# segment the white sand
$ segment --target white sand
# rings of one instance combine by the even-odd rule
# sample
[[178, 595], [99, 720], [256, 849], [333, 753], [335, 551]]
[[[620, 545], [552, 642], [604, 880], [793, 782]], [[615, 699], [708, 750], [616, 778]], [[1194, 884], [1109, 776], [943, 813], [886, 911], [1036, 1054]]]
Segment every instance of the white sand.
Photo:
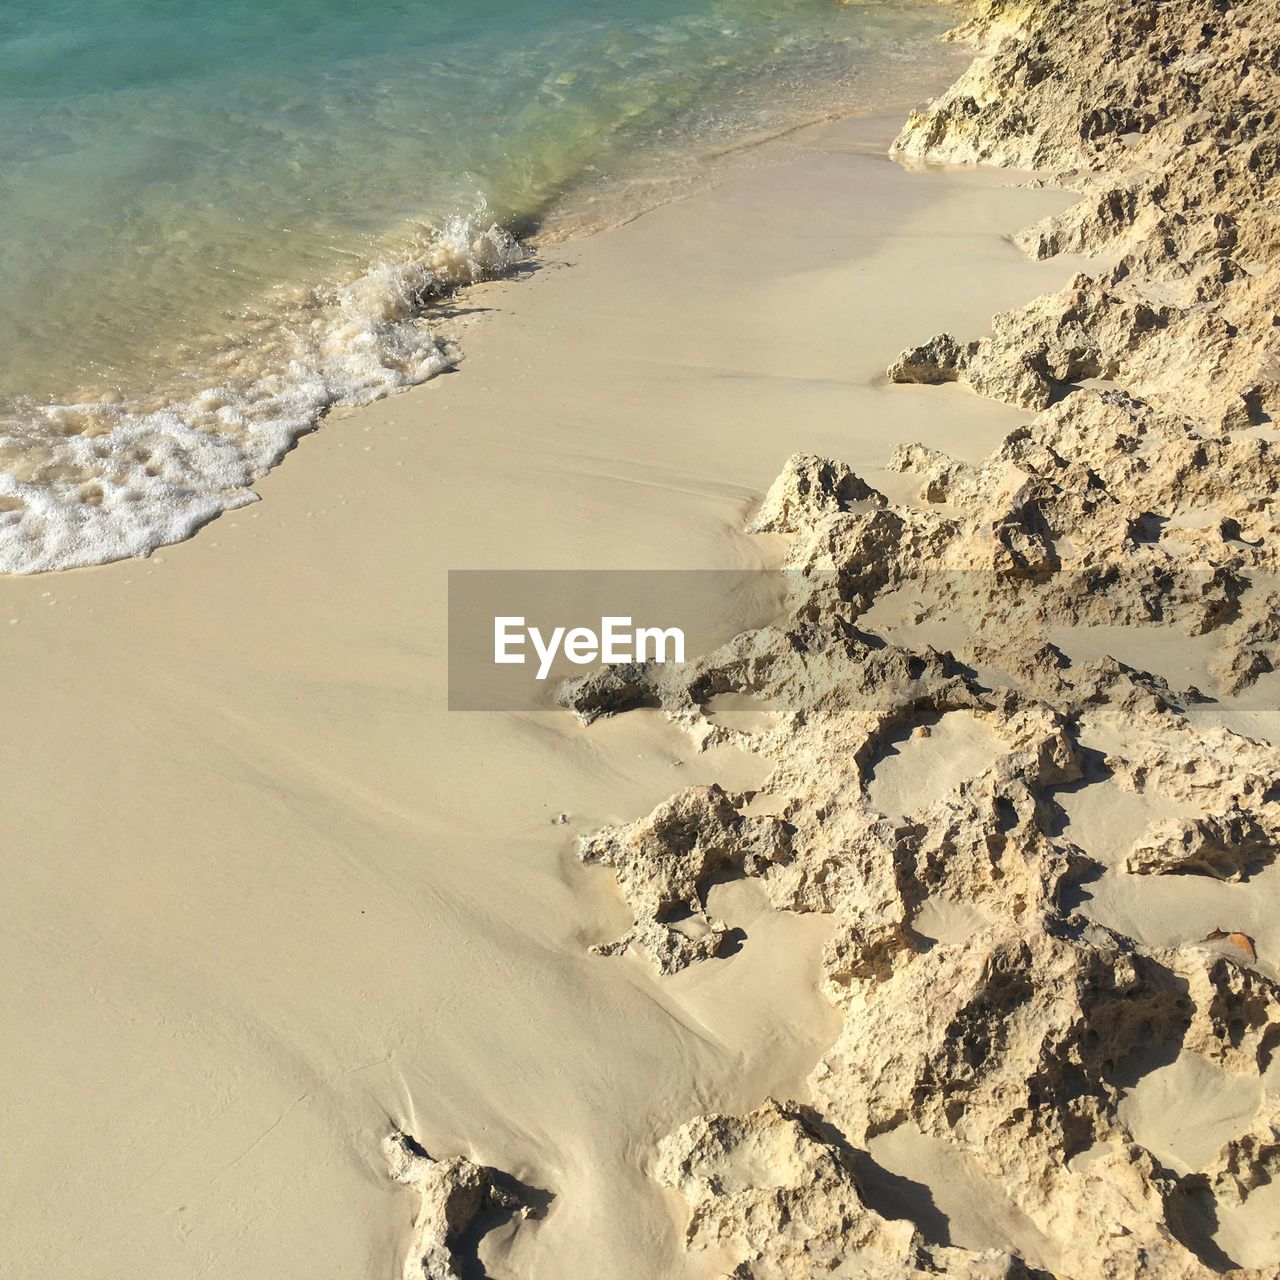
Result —
[[752, 761], [694, 757], [676, 732], [644, 713], [581, 732], [566, 717], [445, 712], [445, 571], [458, 567], [752, 566], [771, 552], [736, 529], [792, 450], [836, 454], [878, 484], [890, 445], [914, 438], [976, 460], [1024, 415], [959, 390], [883, 386], [884, 363], [922, 333], [982, 331], [991, 313], [1066, 280], [1072, 261], [1028, 264], [1004, 237], [1068, 198], [1008, 187], [999, 175], [912, 176], [879, 156], [897, 121], [831, 125], [796, 136], [722, 187], [563, 247], [532, 278], [471, 293], [463, 305], [490, 311], [462, 334], [469, 359], [460, 373], [328, 425], [261, 485], [263, 502], [152, 558], [59, 577], [1, 581], [0, 629], [10, 676], [2, 748], [7, 791], [6, 926], [0, 935], [7, 994], [0, 1094], [6, 1100], [5, 1261], [14, 1274], [336, 1280], [392, 1275], [412, 1206], [385, 1174], [378, 1143], [392, 1124], [407, 1126], [433, 1154], [467, 1153], [555, 1194], [548, 1215], [493, 1272], [548, 1279], [705, 1274], [678, 1250], [676, 1209], [644, 1175], [655, 1136], [705, 1109], [749, 1109], [768, 1091], [794, 1096], [838, 1024], [814, 986], [825, 922], [768, 912], [736, 885], [715, 906], [748, 934], [740, 953], [660, 983], [640, 959], [595, 959], [584, 949], [626, 920], [613, 880], [572, 860], [572, 837], [604, 822], [637, 816], [686, 781], [754, 779]]
[[874, 1171], [867, 1180], [874, 1186], [882, 1185], [889, 1205], [910, 1205], [914, 1218], [937, 1243], [952, 1244], [976, 1250], [1015, 1246], [1033, 1266], [1048, 1267], [1058, 1264], [1053, 1246], [998, 1185], [971, 1159], [951, 1145], [927, 1135], [910, 1123], [905, 1123], [870, 1142], [870, 1153], [881, 1172], [878, 1180]]
[[927, 734], [908, 728], [889, 742], [883, 755], [872, 763], [872, 774], [867, 797], [875, 810], [896, 818], [917, 813], [948, 796], [965, 782], [987, 772], [1003, 748], [1002, 740], [970, 711], [950, 712], [927, 726]]
[[[1121, 1101], [1118, 1115], [1137, 1141], [1174, 1171], [1185, 1174], [1204, 1168], [1226, 1143], [1249, 1127], [1263, 1102], [1263, 1082], [1259, 1078], [1233, 1074], [1199, 1053], [1183, 1050], [1172, 1061], [1146, 1071]], [[1187, 1106], [1188, 1099], [1196, 1099], [1196, 1106]]]

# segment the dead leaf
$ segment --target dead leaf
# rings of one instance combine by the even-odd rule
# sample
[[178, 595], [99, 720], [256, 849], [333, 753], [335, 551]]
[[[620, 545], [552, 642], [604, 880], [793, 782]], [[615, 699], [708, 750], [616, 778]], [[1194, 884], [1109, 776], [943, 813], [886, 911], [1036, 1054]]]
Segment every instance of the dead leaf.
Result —
[[1223, 940], [1234, 946], [1247, 956], [1252, 961], [1257, 961], [1257, 954], [1255, 940], [1247, 934], [1237, 931], [1229, 932], [1216, 927], [1207, 937], [1205, 941], [1214, 941]]

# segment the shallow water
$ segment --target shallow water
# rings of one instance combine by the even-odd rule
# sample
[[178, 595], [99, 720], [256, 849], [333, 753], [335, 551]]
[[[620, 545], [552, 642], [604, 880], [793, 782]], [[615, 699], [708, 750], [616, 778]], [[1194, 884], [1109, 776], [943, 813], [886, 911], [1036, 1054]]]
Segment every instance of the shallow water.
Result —
[[182, 537], [215, 513], [253, 498], [247, 486], [334, 402], [358, 402], [434, 375], [457, 359], [421, 317], [423, 301], [458, 281], [502, 270], [519, 254], [510, 236], [637, 180], [689, 173], [707, 153], [772, 133], [821, 112], [870, 104], [887, 69], [930, 57], [947, 13], [931, 0], [629, 0], [470, 0], [408, 0], [363, 5], [317, 0], [12, 0], [0, 10], [0, 533], [0, 569], [19, 572], [111, 560]]

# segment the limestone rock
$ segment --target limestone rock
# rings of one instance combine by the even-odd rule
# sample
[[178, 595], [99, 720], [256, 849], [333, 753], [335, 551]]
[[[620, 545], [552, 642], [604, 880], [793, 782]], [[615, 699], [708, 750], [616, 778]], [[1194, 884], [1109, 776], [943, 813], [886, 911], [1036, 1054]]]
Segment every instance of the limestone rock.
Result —
[[927, 1249], [910, 1221], [886, 1219], [863, 1203], [848, 1154], [817, 1134], [800, 1109], [768, 1099], [755, 1112], [741, 1118], [717, 1115], [697, 1117], [661, 1142], [654, 1175], [661, 1184], [678, 1190], [690, 1208], [686, 1237], [692, 1248], [715, 1248], [736, 1258], [731, 1280], [809, 1280], [822, 1275], [837, 1275], [855, 1280], [907, 1280], [939, 1275], [978, 1280], [1015, 1280], [1028, 1274], [1019, 1259], [998, 1252], [976, 1253], [950, 1248]]
[[727, 931], [725, 925], [706, 914], [705, 899], [712, 877], [719, 873], [758, 874], [763, 867], [788, 856], [789, 838], [785, 824], [776, 819], [742, 817], [721, 787], [690, 788], [676, 795], [639, 822], [582, 839], [578, 856], [586, 863], [610, 866], [636, 918], [633, 928], [618, 941], [594, 948], [599, 954], [615, 954], [632, 946], [642, 947], [662, 973], [672, 973], [694, 960], [717, 955]]
[[973, 66], [928, 111], [913, 113], [893, 148], [902, 159], [989, 164], [1051, 172], [1083, 194], [1079, 204], [1023, 233], [1019, 241], [1033, 257], [1105, 251], [1119, 263], [1095, 278], [1081, 277], [1061, 293], [995, 319], [992, 337], [963, 341], [945, 334], [903, 355], [889, 370], [894, 381], [942, 381], [963, 377], [980, 392], [1032, 410], [1046, 407], [1058, 387], [1085, 378], [1116, 378], [1154, 402], [1231, 430], [1264, 420], [1280, 402], [1274, 317], [1280, 285], [1274, 258], [1278, 235], [1274, 210], [1280, 183], [1279, 126], [1272, 106], [1280, 95], [1280, 73], [1275, 60], [1276, 0], [1233, 6], [1202, 0], [1173, 5], [1131, 0], [1122, 3], [1002, 2], [981, 4], [964, 34], [979, 47]]
[[1270, 829], [1252, 812], [1235, 808], [1224, 813], [1189, 819], [1163, 819], [1156, 822], [1137, 842], [1126, 859], [1125, 869], [1131, 873], [1200, 874], [1223, 880], [1238, 880], [1275, 857], [1280, 833]]
[[557, 694], [558, 705], [575, 712], [583, 724], [590, 724], [602, 716], [616, 714], [644, 706], [656, 706], [660, 702], [655, 690], [655, 671], [648, 663], [626, 663], [604, 667], [583, 676], [569, 678], [563, 682]]
[[403, 1280], [457, 1280], [463, 1273], [453, 1252], [456, 1241], [481, 1211], [487, 1208], [518, 1209], [519, 1201], [496, 1183], [494, 1171], [460, 1157], [443, 1160], [432, 1159], [411, 1136], [397, 1130], [384, 1139], [383, 1148], [391, 1177], [417, 1191], [419, 1202], [413, 1223], [412, 1236], [402, 1269]]
[[759, 512], [747, 529], [748, 533], [795, 533], [802, 526], [812, 524], [821, 516], [849, 510], [856, 502], [882, 506], [886, 499], [853, 473], [846, 464], [806, 454], [795, 454], [787, 460], [783, 470], [770, 488]]
[[1219, 1199], [1229, 1204], [1242, 1204], [1252, 1191], [1280, 1177], [1280, 1107], [1269, 1114], [1261, 1117], [1251, 1129], [1228, 1142], [1202, 1175]]
[[945, 333], [937, 336], [921, 346], [905, 350], [887, 371], [891, 382], [937, 385], [958, 380], [978, 347], [976, 343], [960, 344], [952, 335]]

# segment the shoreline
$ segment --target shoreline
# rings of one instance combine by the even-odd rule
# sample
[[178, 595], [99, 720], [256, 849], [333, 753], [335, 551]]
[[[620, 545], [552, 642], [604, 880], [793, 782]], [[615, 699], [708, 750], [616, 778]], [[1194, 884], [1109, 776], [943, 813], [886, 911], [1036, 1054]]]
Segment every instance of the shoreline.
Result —
[[[403, 219], [337, 260], [332, 273], [280, 282], [203, 324], [158, 339], [126, 386], [119, 370], [60, 399], [10, 397], [0, 407], [0, 572], [15, 575], [49, 573], [140, 557], [198, 535], [212, 520], [257, 501], [257, 482], [284, 461], [301, 437], [323, 428], [328, 415], [401, 393], [457, 368], [466, 355], [437, 322], [465, 305], [467, 287], [520, 274], [538, 250], [582, 234], [594, 234], [725, 179], [736, 167], [769, 155], [770, 144], [833, 114], [810, 93], [785, 127], [778, 120], [720, 145], [692, 132], [664, 148], [641, 147], [614, 171], [584, 162], [574, 182], [523, 211], [491, 212], [484, 198], [439, 217]], [[904, 89], [905, 72], [881, 49], [854, 76], [861, 88], [844, 106], [869, 111], [881, 100], [905, 110], [918, 98]], [[951, 60], [939, 45], [921, 44], [916, 53], [939, 90], [948, 80]]]
[[[638, 961], [588, 958], [582, 944], [609, 936], [623, 910], [607, 874], [575, 865], [572, 837], [642, 811], [681, 783], [757, 776], [738, 751], [691, 757], [678, 731], [647, 716], [586, 732], [525, 717], [443, 717], [443, 568], [537, 562], [542, 565], [752, 565], [763, 552], [734, 530], [791, 445], [785, 421], [808, 419], [815, 448], [845, 441], [884, 406], [907, 421], [894, 430], [942, 439], [959, 423], [979, 455], [1017, 416], [959, 393], [936, 422], [934, 395], [879, 385], [885, 332], [915, 333], [921, 304], [886, 286], [914, 275], [935, 324], [976, 324], [1064, 266], [1028, 267], [1001, 235], [1064, 202], [1052, 193], [1007, 190], [989, 175], [917, 178], [878, 158], [892, 127], [818, 125], [788, 160], [560, 249], [561, 265], [474, 295], [494, 312], [470, 331], [467, 372], [366, 408], [303, 440], [288, 468], [264, 479], [265, 501], [152, 558], [54, 578], [5, 580], [11, 661], [31, 677], [11, 702], [12, 748], [78, 778], [73, 794], [14, 757], [7, 768], [24, 781], [27, 876], [18, 896], [60, 936], [81, 939], [60, 954], [9, 957], [35, 998], [75, 1029], [112, 1165], [87, 1157], [75, 1191], [96, 1234], [74, 1248], [105, 1266], [147, 1255], [160, 1275], [183, 1274], [192, 1240], [204, 1264], [246, 1277], [311, 1265], [318, 1274], [383, 1273], [399, 1255], [409, 1202], [383, 1174], [378, 1146], [391, 1124], [408, 1128], [432, 1153], [462, 1151], [556, 1194], [546, 1218], [514, 1235], [507, 1267], [556, 1278], [569, 1258], [612, 1275], [626, 1256], [644, 1277], [701, 1273], [677, 1248], [678, 1212], [642, 1171], [658, 1136], [709, 1105], [748, 1109], [764, 1091], [793, 1095], [836, 1027], [815, 982], [824, 923], [732, 903], [750, 936], [740, 955], [664, 987]], [[14, 1248], [33, 1265], [57, 1255], [46, 1196], [89, 1100], [65, 1077], [63, 1102], [19, 1139], [21, 1179], [6, 1190], [29, 1230]], [[682, 319], [691, 336], [672, 343], [667, 303], [642, 285], [655, 244], [679, 248], [706, 286]], [[81, 983], [88, 970], [111, 974], [113, 1004], [133, 1010], [124, 1042]], [[47, 1032], [7, 1083], [12, 1096], [57, 1073]], [[738, 255], [753, 242], [769, 249], [743, 315]], [[270, 1233], [239, 1233], [239, 1205], [270, 1207]], [[149, 1097], [132, 1101], [120, 1068], [149, 1062]], [[638, 1032], [610, 1050], [603, 1079], [595, 1025]], [[568, 1095], [534, 1069], [541, 1059], [567, 1073]], [[569, 414], [560, 389], [591, 369]], [[807, 191], [804, 234], [791, 235], [799, 192]], [[555, 1030], [527, 1040], [531, 1008]], [[865, 447], [884, 453], [892, 436], [874, 426]], [[169, 1220], [191, 1224], [168, 1242], [156, 1229]], [[885, 302], [874, 317], [849, 284]], [[597, 530], [603, 513], [617, 518], [606, 547]], [[134, 1211], [102, 1216], [124, 1194]], [[173, 982], [153, 978], [185, 955]]]
[[[850, 118], [778, 142], [775, 160], [605, 232], [564, 242], [541, 271], [467, 294], [468, 370], [350, 413], [305, 441], [265, 502], [148, 561], [50, 580], [6, 580], [11, 659], [30, 678], [11, 693], [5, 768], [18, 781], [17, 917], [4, 953], [30, 1050], [0, 1069], [8, 1097], [41, 1099], [19, 1125], [6, 1194], [24, 1230], [12, 1253], [33, 1272], [65, 1264], [173, 1275], [445, 1275], [464, 1255], [494, 1276], [803, 1280], [820, 1273], [969, 1280], [1271, 1280], [1275, 1269], [1280, 1073], [1280, 819], [1274, 431], [1274, 121], [1253, 108], [1277, 83], [1261, 56], [1280, 7], [1226, 15], [1198, 0], [1199, 38], [1160, 5], [1117, 23], [1104, 3], [983, 0], [969, 29], [978, 54], [960, 80], [902, 128], [893, 152], [908, 161], [1006, 166], [912, 171], [887, 155], [901, 121]], [[449, 568], [510, 568], [789, 567], [800, 581], [790, 614], [680, 668], [639, 673], [656, 710], [627, 710], [603, 682], [578, 685], [565, 713], [446, 713], [444, 582]], [[712, 735], [709, 688], [772, 709], [772, 721]], [[1071, 189], [1006, 185], [1026, 165]], [[679, 297], [653, 287], [653, 262], [687, 285]]]

